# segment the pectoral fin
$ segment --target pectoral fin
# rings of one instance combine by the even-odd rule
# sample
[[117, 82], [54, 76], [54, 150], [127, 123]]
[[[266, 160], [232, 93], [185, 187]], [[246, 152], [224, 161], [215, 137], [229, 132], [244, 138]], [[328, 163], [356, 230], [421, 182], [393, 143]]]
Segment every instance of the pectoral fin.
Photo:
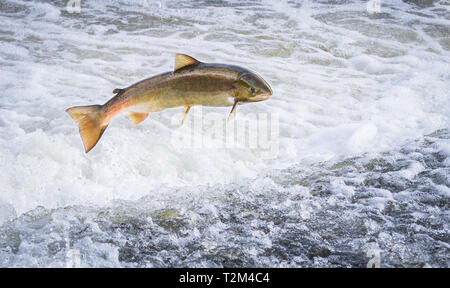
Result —
[[239, 103], [238, 100], [235, 100], [234, 104], [228, 118], [228, 121], [230, 121], [234, 119], [235, 117], [238, 104]]
[[129, 116], [130, 116], [130, 118], [133, 122], [136, 125], [143, 121], [148, 117], [149, 113], [143, 113], [131, 112]]
[[185, 108], [183, 118], [181, 123], [182, 127], [184, 123], [186, 118], [191, 106], [185, 106]]

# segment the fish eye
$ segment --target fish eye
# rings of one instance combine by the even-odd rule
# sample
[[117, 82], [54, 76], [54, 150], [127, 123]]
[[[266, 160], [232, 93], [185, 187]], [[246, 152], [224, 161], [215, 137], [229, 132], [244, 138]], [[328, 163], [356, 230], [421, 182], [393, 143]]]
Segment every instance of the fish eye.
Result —
[[252, 92], [250, 93], [255, 93], [255, 88], [251, 87], [250, 91]]

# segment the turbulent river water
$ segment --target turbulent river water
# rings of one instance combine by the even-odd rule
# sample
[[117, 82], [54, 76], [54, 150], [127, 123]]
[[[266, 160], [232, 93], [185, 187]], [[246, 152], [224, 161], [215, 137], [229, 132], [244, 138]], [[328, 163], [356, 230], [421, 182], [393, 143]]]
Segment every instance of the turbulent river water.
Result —
[[[385, 267], [448, 267], [450, 263], [449, 209], [450, 183], [450, 1], [376, 1], [368, 6], [366, 1], [254, 1], [120, 0], [80, 1], [80, 7], [65, 5], [70, 1], [35, 1], [1, 0], [0, 10], [0, 267], [183, 267], [366, 267], [368, 263]], [[235, 64], [257, 71], [271, 84], [274, 94], [268, 101], [238, 107], [237, 119], [230, 124], [225, 122], [230, 108], [193, 108], [184, 126], [180, 127], [182, 108], [152, 113], [146, 121], [135, 127], [126, 116], [115, 117], [98, 145], [85, 155], [76, 125], [64, 110], [75, 105], [102, 104], [112, 97], [111, 91], [173, 68], [174, 55], [178, 52], [186, 53], [202, 61]], [[234, 125], [243, 132], [246, 143], [229, 145], [227, 130]], [[249, 144], [250, 135], [262, 135], [254, 146]]]

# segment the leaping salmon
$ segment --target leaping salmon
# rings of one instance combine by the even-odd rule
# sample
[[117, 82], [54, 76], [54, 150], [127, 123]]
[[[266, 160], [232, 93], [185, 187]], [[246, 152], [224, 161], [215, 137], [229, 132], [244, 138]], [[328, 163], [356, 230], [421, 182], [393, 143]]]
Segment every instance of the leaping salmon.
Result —
[[120, 112], [127, 111], [134, 124], [138, 124], [147, 118], [150, 112], [160, 111], [167, 108], [184, 107], [184, 114], [181, 124], [182, 126], [191, 107], [196, 105], [222, 107], [227, 106], [232, 106], [229, 119], [234, 117], [238, 104], [266, 100], [272, 96], [272, 89], [266, 81], [256, 74], [247, 69], [238, 66], [214, 63], [203, 63], [187, 55], [181, 54], [176, 54], [174, 71], [161, 74], [143, 80], [123, 89], [116, 88], [112, 92], [116, 95], [103, 105], [78, 106], [65, 109], [76, 122], [87, 154], [97, 143], [113, 117]]

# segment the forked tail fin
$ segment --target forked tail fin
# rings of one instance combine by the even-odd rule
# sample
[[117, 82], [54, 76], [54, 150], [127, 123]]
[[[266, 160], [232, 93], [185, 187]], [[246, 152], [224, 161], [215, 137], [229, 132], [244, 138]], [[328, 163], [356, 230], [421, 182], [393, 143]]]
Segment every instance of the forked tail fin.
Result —
[[105, 117], [100, 105], [91, 105], [89, 106], [81, 106], [73, 107], [66, 109], [70, 116], [79, 124], [79, 130], [84, 146], [86, 154], [95, 146], [104, 132], [108, 125], [103, 123]]

